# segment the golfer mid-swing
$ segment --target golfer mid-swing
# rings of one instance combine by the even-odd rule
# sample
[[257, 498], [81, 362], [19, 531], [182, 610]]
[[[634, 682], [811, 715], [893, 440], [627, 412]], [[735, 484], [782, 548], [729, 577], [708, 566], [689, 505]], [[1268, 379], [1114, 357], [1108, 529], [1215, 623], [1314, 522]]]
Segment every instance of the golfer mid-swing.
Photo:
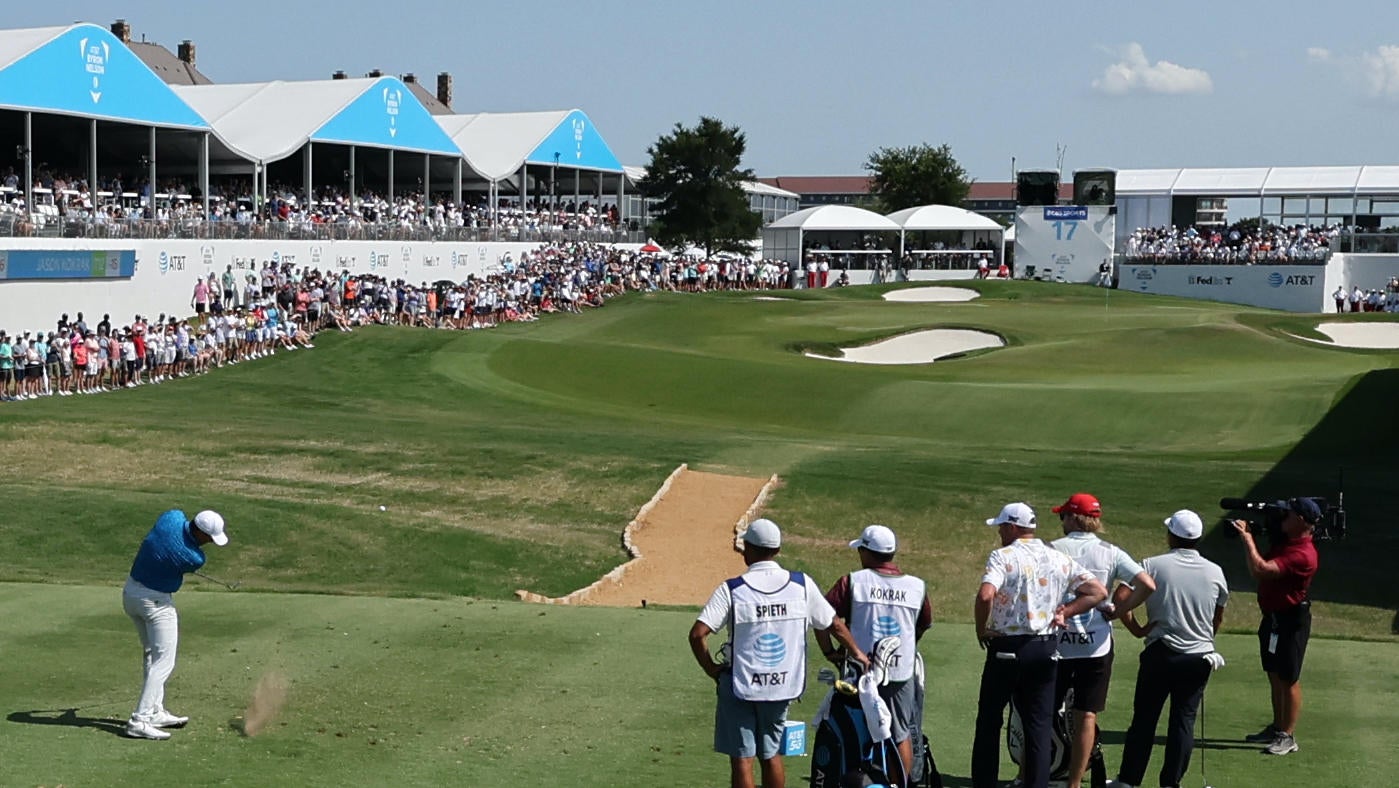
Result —
[[189, 718], [170, 713], [163, 707], [164, 686], [174, 669], [178, 636], [178, 619], [172, 596], [182, 586], [184, 574], [200, 569], [206, 561], [202, 546], [211, 542], [220, 546], [228, 544], [223, 517], [214, 511], [204, 510], [190, 520], [182, 510], [172, 509], [162, 514], [142, 541], [123, 590], [123, 608], [134, 623], [143, 648], [143, 687], [137, 706], [127, 723], [126, 736], [163, 741], [171, 736], [164, 728], [183, 726]]

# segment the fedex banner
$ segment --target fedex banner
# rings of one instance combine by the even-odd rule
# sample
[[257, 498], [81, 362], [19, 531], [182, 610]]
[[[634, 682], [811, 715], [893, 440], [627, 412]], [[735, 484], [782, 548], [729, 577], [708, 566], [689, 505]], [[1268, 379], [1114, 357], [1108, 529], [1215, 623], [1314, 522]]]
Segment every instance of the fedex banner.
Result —
[[1179, 296], [1241, 304], [1298, 312], [1319, 312], [1325, 310], [1328, 265], [1146, 265], [1124, 264], [1119, 271], [1118, 289], [1154, 294]]

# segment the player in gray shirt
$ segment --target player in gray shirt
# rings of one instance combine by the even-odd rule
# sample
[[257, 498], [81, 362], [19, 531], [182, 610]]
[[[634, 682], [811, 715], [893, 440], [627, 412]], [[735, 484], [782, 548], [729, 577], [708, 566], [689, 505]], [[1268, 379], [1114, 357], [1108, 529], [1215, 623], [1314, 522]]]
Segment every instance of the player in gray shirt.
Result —
[[[1194, 721], [1211, 672], [1223, 665], [1223, 658], [1214, 651], [1214, 639], [1222, 622], [1229, 591], [1221, 567], [1200, 556], [1196, 547], [1203, 534], [1203, 525], [1197, 513], [1181, 509], [1165, 521], [1170, 552], [1143, 560], [1143, 568], [1156, 582], [1156, 592], [1145, 601], [1149, 623], [1138, 624], [1129, 611], [1121, 619], [1130, 633], [1146, 639], [1136, 683], [1133, 718], [1126, 737], [1122, 763], [1116, 784], [1122, 788], [1142, 785], [1162, 707], [1168, 697], [1171, 701], [1165, 752], [1159, 785], [1180, 785], [1189, 763], [1194, 743]], [[1124, 599], [1128, 591], [1120, 587], [1119, 593]]]

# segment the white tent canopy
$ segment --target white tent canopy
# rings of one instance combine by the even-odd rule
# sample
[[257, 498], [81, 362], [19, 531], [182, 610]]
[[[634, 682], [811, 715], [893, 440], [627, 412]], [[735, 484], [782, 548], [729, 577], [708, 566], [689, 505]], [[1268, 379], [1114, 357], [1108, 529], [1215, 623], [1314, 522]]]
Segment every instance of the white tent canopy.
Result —
[[1399, 166], [1310, 166], [1302, 167], [1208, 168], [1118, 170], [1116, 191], [1119, 196], [1261, 196], [1344, 195], [1355, 194], [1366, 195], [1399, 193]]
[[472, 168], [488, 181], [501, 181], [515, 174], [526, 161], [528, 155], [570, 114], [569, 110], [517, 113], [487, 113], [434, 116], [437, 122], [463, 152]]
[[[872, 251], [888, 254], [884, 241], [891, 241], [901, 230], [898, 224], [877, 213], [851, 206], [837, 205], [826, 205], [800, 210], [775, 221], [763, 228], [763, 241], [764, 257], [782, 260], [797, 266], [802, 265], [809, 238], [815, 233], [817, 243], [831, 244], [831, 251], [838, 251], [848, 254], [862, 254]], [[866, 233], [888, 233], [886, 238], [881, 239], [877, 250], [865, 250]]]
[[[1003, 253], [1005, 238], [1005, 229], [997, 222], [983, 215], [954, 206], [942, 205], [925, 205], [905, 209], [892, 213], [887, 217], [902, 228], [900, 238], [900, 256], [907, 251], [909, 233], [924, 232], [956, 232], [976, 234], [985, 233], [984, 240], [994, 242], [995, 257], [999, 259]], [[963, 245], [969, 249], [971, 242], [968, 235], [962, 235]], [[954, 250], [949, 253], [960, 254], [961, 250]]]

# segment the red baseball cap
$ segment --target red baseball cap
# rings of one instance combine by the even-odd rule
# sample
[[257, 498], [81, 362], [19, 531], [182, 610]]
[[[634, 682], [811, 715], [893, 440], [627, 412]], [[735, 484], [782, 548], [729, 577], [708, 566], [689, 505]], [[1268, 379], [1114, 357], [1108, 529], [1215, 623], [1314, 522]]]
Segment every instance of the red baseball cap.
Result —
[[1101, 504], [1093, 495], [1086, 493], [1075, 493], [1062, 505], [1051, 509], [1055, 514], [1066, 513], [1095, 517], [1101, 516], [1102, 511]]

